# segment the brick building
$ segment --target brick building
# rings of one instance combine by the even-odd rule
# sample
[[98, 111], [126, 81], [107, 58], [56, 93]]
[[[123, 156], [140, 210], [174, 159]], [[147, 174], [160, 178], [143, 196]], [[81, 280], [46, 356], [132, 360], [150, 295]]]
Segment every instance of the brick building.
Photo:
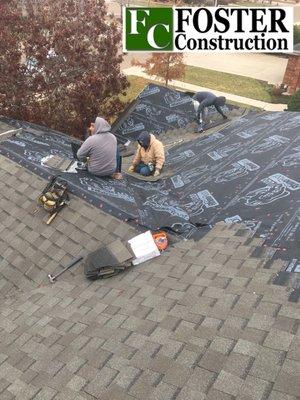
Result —
[[289, 94], [293, 94], [297, 91], [296, 90], [300, 88], [300, 46], [299, 44], [295, 46], [295, 52], [290, 55], [283, 80], [283, 84], [287, 85], [287, 90]]

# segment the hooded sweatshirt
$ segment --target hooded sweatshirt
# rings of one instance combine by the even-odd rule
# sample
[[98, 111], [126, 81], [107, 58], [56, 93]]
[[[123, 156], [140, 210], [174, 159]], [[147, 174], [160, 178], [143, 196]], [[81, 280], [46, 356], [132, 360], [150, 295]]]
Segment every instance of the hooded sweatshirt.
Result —
[[213, 105], [220, 114], [224, 117], [225, 117], [225, 115], [220, 107], [225, 105], [226, 99], [226, 98], [222, 96], [216, 97], [213, 93], [204, 91], [203, 92], [199, 92], [197, 93], [193, 96], [193, 100], [195, 100], [199, 103], [198, 107], [194, 104], [195, 109], [197, 107], [197, 110], [198, 114], [206, 107]]
[[134, 158], [132, 164], [135, 166], [141, 163], [147, 164], [151, 161], [155, 166], [155, 168], [160, 169], [163, 167], [165, 160], [164, 148], [162, 142], [155, 138], [154, 134], [146, 134], [144, 135], [140, 135], [138, 139], [143, 143], [144, 141], [147, 142], [147, 135], [149, 135], [149, 147], [146, 149], [139, 144]]
[[92, 136], [88, 137], [79, 149], [77, 153], [78, 160], [81, 160], [86, 157], [89, 157], [88, 166], [89, 172], [99, 176], [108, 176], [112, 174], [116, 171], [117, 163], [116, 157], [117, 151], [117, 141], [115, 136], [110, 132], [111, 126], [104, 118], [97, 117], [95, 121], [94, 131]]

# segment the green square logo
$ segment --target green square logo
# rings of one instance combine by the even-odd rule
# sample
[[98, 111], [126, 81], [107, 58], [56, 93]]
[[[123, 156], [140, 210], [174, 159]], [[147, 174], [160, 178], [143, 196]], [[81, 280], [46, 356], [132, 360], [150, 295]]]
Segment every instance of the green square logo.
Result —
[[125, 7], [123, 15], [123, 47], [124, 51], [160, 51], [173, 51], [173, 9], [162, 7], [149, 8]]

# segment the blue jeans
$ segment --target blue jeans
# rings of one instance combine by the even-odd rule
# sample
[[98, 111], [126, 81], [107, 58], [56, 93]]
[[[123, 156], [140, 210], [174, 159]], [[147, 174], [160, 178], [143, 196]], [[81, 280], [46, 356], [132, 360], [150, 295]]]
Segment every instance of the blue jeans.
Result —
[[196, 118], [198, 123], [198, 127], [199, 129], [203, 129], [204, 127], [204, 120], [206, 119], [207, 113], [207, 107], [211, 105], [211, 101], [207, 99], [204, 99], [200, 104], [198, 108]]
[[121, 173], [122, 163], [122, 156], [121, 158], [119, 150], [117, 147], [116, 158], [117, 163], [116, 172]]
[[146, 164], [142, 163], [139, 163], [139, 164], [135, 166], [135, 170], [134, 170], [135, 172], [140, 174], [144, 176], [150, 176], [151, 174], [151, 172], [149, 168]]

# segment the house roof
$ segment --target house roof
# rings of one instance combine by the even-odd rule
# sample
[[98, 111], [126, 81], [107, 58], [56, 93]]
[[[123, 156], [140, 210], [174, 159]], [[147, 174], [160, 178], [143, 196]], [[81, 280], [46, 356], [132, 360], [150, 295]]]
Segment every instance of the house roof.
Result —
[[[73, 157], [70, 144], [71, 138], [48, 129], [11, 120], [12, 125], [23, 130], [10, 138], [1, 142], [0, 153], [45, 179], [57, 173], [68, 182], [71, 193], [122, 221], [129, 221], [138, 229], [148, 228], [154, 230], [163, 228], [182, 237], [198, 239], [204, 234], [203, 225], [211, 226], [220, 221], [232, 222], [245, 221], [252, 233], [265, 238], [265, 243], [275, 249], [272, 255], [286, 259], [288, 271], [296, 269], [298, 264], [292, 260], [300, 260], [299, 248], [296, 244], [298, 228], [297, 200], [300, 187], [298, 172], [298, 149], [300, 145], [298, 132], [299, 114], [294, 112], [262, 113], [250, 113], [241, 117], [233, 118], [204, 136], [191, 133], [192, 125], [162, 133], [160, 137], [166, 144], [166, 161], [163, 172], [166, 176], [158, 182], [143, 182], [125, 174], [122, 181], [97, 177], [85, 172], [75, 173], [63, 172], [43, 164], [43, 159], [51, 154], [62, 156], [69, 162]], [[130, 157], [124, 159], [123, 171], [131, 161]]]
[[36, 200], [48, 181], [40, 178], [19, 165], [0, 155], [1, 187], [1, 247], [0, 252], [2, 259], [0, 271], [1, 283], [1, 294], [9, 293], [13, 287], [20, 289], [35, 287], [48, 280], [47, 275], [57, 270], [77, 255], [83, 250], [90, 251], [94, 250], [102, 244], [106, 244], [118, 238], [128, 239], [135, 235], [137, 231], [132, 227], [93, 207], [83, 200], [73, 197], [70, 205], [62, 211], [56, 221], [49, 226], [44, 223], [50, 216], [41, 210], [36, 214], [32, 214], [37, 207]]
[[[196, 226], [188, 221], [191, 216], [189, 210], [185, 210], [185, 202], [190, 203], [190, 198], [179, 200], [174, 192], [174, 188], [167, 188], [165, 184], [169, 179], [155, 183], [144, 183], [127, 176], [123, 181], [116, 181], [98, 178], [87, 173], [74, 174], [61, 172], [54, 168], [45, 167], [42, 160], [49, 155], [63, 157], [66, 161], [74, 159], [71, 149], [72, 138], [47, 128], [24, 122], [2, 117], [0, 120], [20, 130], [7, 140], [2, 142], [0, 153], [19, 163], [40, 176], [47, 179], [53, 174], [59, 173], [68, 183], [72, 193], [122, 220], [129, 220], [154, 230], [163, 227], [175, 232], [190, 236], [190, 232], [197, 230]], [[199, 138], [194, 132], [195, 124], [195, 112], [191, 97], [185, 93], [149, 83], [136, 99], [113, 124], [113, 132], [117, 135], [120, 142], [124, 143], [129, 139], [133, 142], [141, 132], [162, 133], [160, 137], [164, 142], [168, 152], [164, 172], [168, 175], [174, 175], [184, 160], [186, 153], [188, 159], [191, 154], [196, 162], [195, 167], [198, 161], [196, 156], [190, 148], [184, 152], [182, 159], [177, 148], [174, 158], [172, 153], [174, 147], [183, 145], [188, 140]], [[211, 132], [225, 122], [213, 107], [210, 107], [207, 129]], [[244, 114], [245, 110], [229, 104], [223, 108], [230, 117], [235, 118]], [[172, 198], [172, 212], [168, 212], [170, 208], [166, 201], [167, 197]], [[124, 171], [129, 160], [124, 159]], [[132, 154], [136, 151], [134, 143]]]
[[90, 282], [83, 277], [82, 265], [78, 264], [59, 278], [55, 284], [48, 283], [47, 274], [59, 270], [72, 257], [83, 249], [91, 250], [116, 238], [126, 239], [136, 233], [133, 228], [79, 199], [73, 198], [69, 208], [63, 210], [50, 226], [46, 226], [43, 212], [32, 215], [36, 196], [46, 182], [14, 162], [0, 155], [0, 199], [2, 208], [0, 216], [1, 274], [0, 330], [1, 334], [0, 355], [1, 399], [54, 399], [90, 400], [95, 399], [178, 399], [238, 399], [247, 398], [281, 400], [295, 400], [299, 392], [299, 305], [288, 299], [293, 290], [284, 286], [274, 286], [271, 278], [283, 268], [279, 259], [266, 267], [264, 255], [253, 254], [263, 239], [252, 238], [240, 225], [219, 223], [199, 241], [188, 240], [177, 242], [158, 258], [131, 269], [112, 278]]
[[[206, 234], [196, 240], [178, 240], [159, 257], [110, 278], [91, 282], [85, 279], [80, 262], [51, 285], [46, 275], [58, 271], [82, 251], [90, 252], [119, 238], [124, 241], [139, 233], [135, 228], [81, 198], [71, 195], [71, 202], [48, 227], [45, 223], [47, 216], [42, 210], [35, 214], [37, 196], [48, 181], [14, 160], [0, 155], [0, 364], [0, 398], [27, 400], [78, 400], [163, 399], [244, 400], [248, 399], [297, 400], [300, 378], [299, 334], [300, 318], [298, 274], [285, 271], [287, 262], [270, 256], [274, 250], [266, 244], [265, 238], [255, 236], [248, 225], [218, 222], [210, 229], [204, 227]], [[7, 126], [0, 125], [0, 134], [7, 131]], [[173, 141], [170, 132], [167, 140]], [[267, 120], [268, 127], [273, 123]]]

